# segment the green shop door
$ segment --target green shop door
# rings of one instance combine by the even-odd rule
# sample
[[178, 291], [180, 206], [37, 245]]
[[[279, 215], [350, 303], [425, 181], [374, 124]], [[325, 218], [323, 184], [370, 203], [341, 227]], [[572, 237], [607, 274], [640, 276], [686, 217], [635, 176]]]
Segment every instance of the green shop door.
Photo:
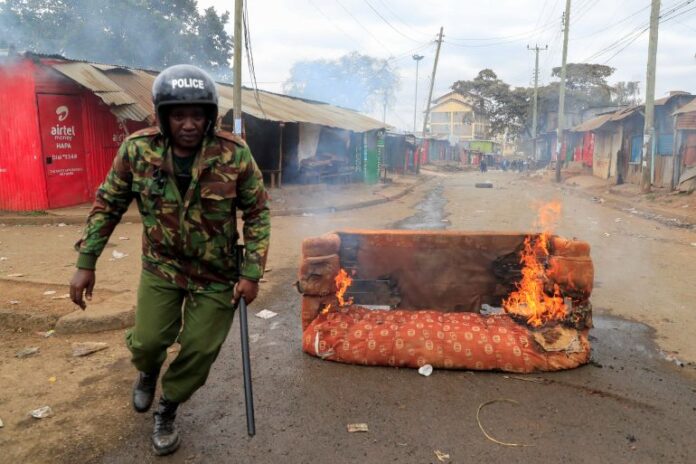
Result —
[[373, 132], [365, 133], [364, 137], [363, 170], [363, 178], [365, 183], [370, 184], [375, 184], [379, 182], [380, 160], [380, 153], [383, 149], [384, 143], [384, 139], [375, 131], [371, 131]]

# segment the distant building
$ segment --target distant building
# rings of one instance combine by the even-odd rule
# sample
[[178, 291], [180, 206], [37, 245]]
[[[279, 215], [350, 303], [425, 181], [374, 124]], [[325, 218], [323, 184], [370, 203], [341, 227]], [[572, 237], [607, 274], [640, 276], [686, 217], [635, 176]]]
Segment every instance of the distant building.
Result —
[[490, 136], [490, 123], [481, 110], [482, 99], [471, 94], [456, 91], [452, 91], [434, 100], [430, 113], [429, 123], [431, 135], [447, 138], [452, 145], [461, 142], [480, 140], [488, 140]]

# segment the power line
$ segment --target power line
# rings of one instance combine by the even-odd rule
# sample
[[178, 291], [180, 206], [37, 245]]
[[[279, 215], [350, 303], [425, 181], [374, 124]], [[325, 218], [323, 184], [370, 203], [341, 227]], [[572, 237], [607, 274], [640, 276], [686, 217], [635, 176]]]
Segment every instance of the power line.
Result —
[[392, 54], [388, 47], [382, 42], [366, 27], [349, 11], [339, 0], [335, 0], [338, 5], [365, 31], [378, 43], [391, 55]]
[[393, 30], [400, 35], [405, 38], [411, 41], [416, 42], [421, 42], [408, 36], [403, 33], [399, 30], [386, 19], [368, 0], [363, 0], [373, 12]]
[[265, 119], [266, 118], [266, 114], [261, 103], [258, 88], [258, 83], [256, 77], [255, 68], [251, 43], [251, 37], [249, 29], [248, 7], [247, 6], [248, 2], [244, 2], [243, 7], [243, 19], [245, 42], [246, 56], [247, 54], [248, 70], [253, 84], [255, 100]]
[[405, 58], [410, 58], [413, 53], [418, 52], [435, 44], [437, 42], [434, 40], [423, 44], [420, 46], [410, 50], [404, 52], [398, 55], [387, 58], [386, 61], [398, 61]]
[[589, 12], [593, 10], [596, 5], [599, 1], [600, 0], [589, 0], [586, 5], [586, 8], [582, 11], [578, 11], [577, 15], [575, 17], [571, 22], [574, 25], [578, 23], [582, 17], [583, 17]]
[[491, 41], [512, 42], [522, 40], [531, 36], [532, 35], [552, 29], [557, 24], [556, 20], [546, 21], [542, 26], [536, 27], [528, 31], [509, 35], [485, 37], [459, 37], [449, 36], [450, 40], [458, 42], [479, 41]]
[[386, 0], [378, 0], [392, 15], [395, 18], [405, 27], [415, 33], [424, 36], [429, 36], [430, 38], [431, 34], [422, 32], [415, 29], [408, 25], [389, 5]]
[[[582, 61], [588, 62], [596, 59], [619, 48], [620, 48], [619, 52], [612, 55], [610, 59], [617, 55], [649, 29], [649, 23], [643, 23], [618, 39], [590, 56]], [[660, 23], [672, 18], [670, 16], [677, 17], [686, 12], [683, 12], [677, 15], [675, 13], [691, 4], [695, 0], [686, 0], [674, 5], [667, 11], [660, 15]]]
[[337, 27], [339, 31], [340, 31], [353, 42], [358, 41], [355, 37], [348, 33], [332, 18], [328, 15], [311, 0], [308, 0], [309, 4], [313, 6], [317, 11], [329, 21]]
[[596, 31], [586, 35], [582, 36], [575, 37], [569, 40], [578, 40], [588, 38], [594, 36], [598, 34], [605, 33], [609, 29], [611, 29], [619, 25], [637, 15], [650, 8], [650, 5], [648, 5], [621, 19], [616, 21], [612, 21], [612, 23]]
[[[648, 30], [649, 30], [649, 26], [648, 28], [644, 29], [637, 35], [607, 59], [603, 64], [606, 64], [623, 51], [634, 42]], [[696, 6], [695, 6], [678, 14], [660, 21], [660, 24], [663, 24], [682, 15], [686, 14], [691, 11], [696, 10]]]

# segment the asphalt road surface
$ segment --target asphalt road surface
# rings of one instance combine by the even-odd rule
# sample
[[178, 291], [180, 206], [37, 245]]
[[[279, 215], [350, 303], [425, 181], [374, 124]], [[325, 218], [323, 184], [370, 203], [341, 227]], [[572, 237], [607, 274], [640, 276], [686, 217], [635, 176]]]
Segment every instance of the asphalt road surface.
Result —
[[[398, 202], [338, 214], [274, 218], [268, 280], [258, 301], [249, 308], [257, 435], [250, 439], [246, 434], [238, 322], [233, 327], [207, 385], [181, 407], [178, 422], [184, 443], [174, 456], [155, 459], [150, 450], [151, 416], [131, 413], [121, 420], [133, 421], [129, 436], [101, 458], [106, 463], [160, 462], [247, 463], [439, 463], [435, 450], [451, 456], [443, 462], [696, 463], [692, 434], [696, 415], [696, 346], [692, 341], [696, 323], [694, 274], [696, 270], [695, 232], [672, 228], [590, 201], [546, 183], [521, 180], [516, 174], [491, 172], [438, 175]], [[427, 378], [410, 369], [351, 366], [324, 361], [301, 353], [300, 297], [294, 288], [302, 238], [341, 228], [444, 228], [450, 230], [532, 230], [538, 205], [555, 197], [564, 203], [558, 233], [591, 242], [596, 275], [592, 363], [576, 370], [523, 377], [494, 373], [437, 370]], [[521, 446], [504, 446], [487, 439], [477, 423], [477, 410], [482, 403], [501, 399], [517, 402], [494, 402], [480, 411], [480, 424], [493, 438]], [[368, 423], [369, 433], [347, 433], [347, 423]], [[254, 317], [252, 313], [265, 308], [280, 314], [269, 321]], [[494, 189], [476, 189], [475, 182], [493, 181]]]

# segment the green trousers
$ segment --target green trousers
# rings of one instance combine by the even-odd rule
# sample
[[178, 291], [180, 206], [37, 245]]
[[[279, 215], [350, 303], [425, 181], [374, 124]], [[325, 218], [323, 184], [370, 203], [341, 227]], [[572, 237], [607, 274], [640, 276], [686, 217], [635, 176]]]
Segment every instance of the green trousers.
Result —
[[143, 269], [138, 292], [134, 327], [126, 333], [126, 343], [132, 354], [132, 363], [141, 372], [153, 372], [159, 370], [167, 356], [167, 349], [178, 339], [180, 351], [162, 377], [162, 392], [169, 401], [184, 402], [200, 387], [205, 383], [210, 370], [229, 331], [233, 320], [234, 310], [232, 302], [233, 291], [210, 293], [189, 293], [173, 284]]

